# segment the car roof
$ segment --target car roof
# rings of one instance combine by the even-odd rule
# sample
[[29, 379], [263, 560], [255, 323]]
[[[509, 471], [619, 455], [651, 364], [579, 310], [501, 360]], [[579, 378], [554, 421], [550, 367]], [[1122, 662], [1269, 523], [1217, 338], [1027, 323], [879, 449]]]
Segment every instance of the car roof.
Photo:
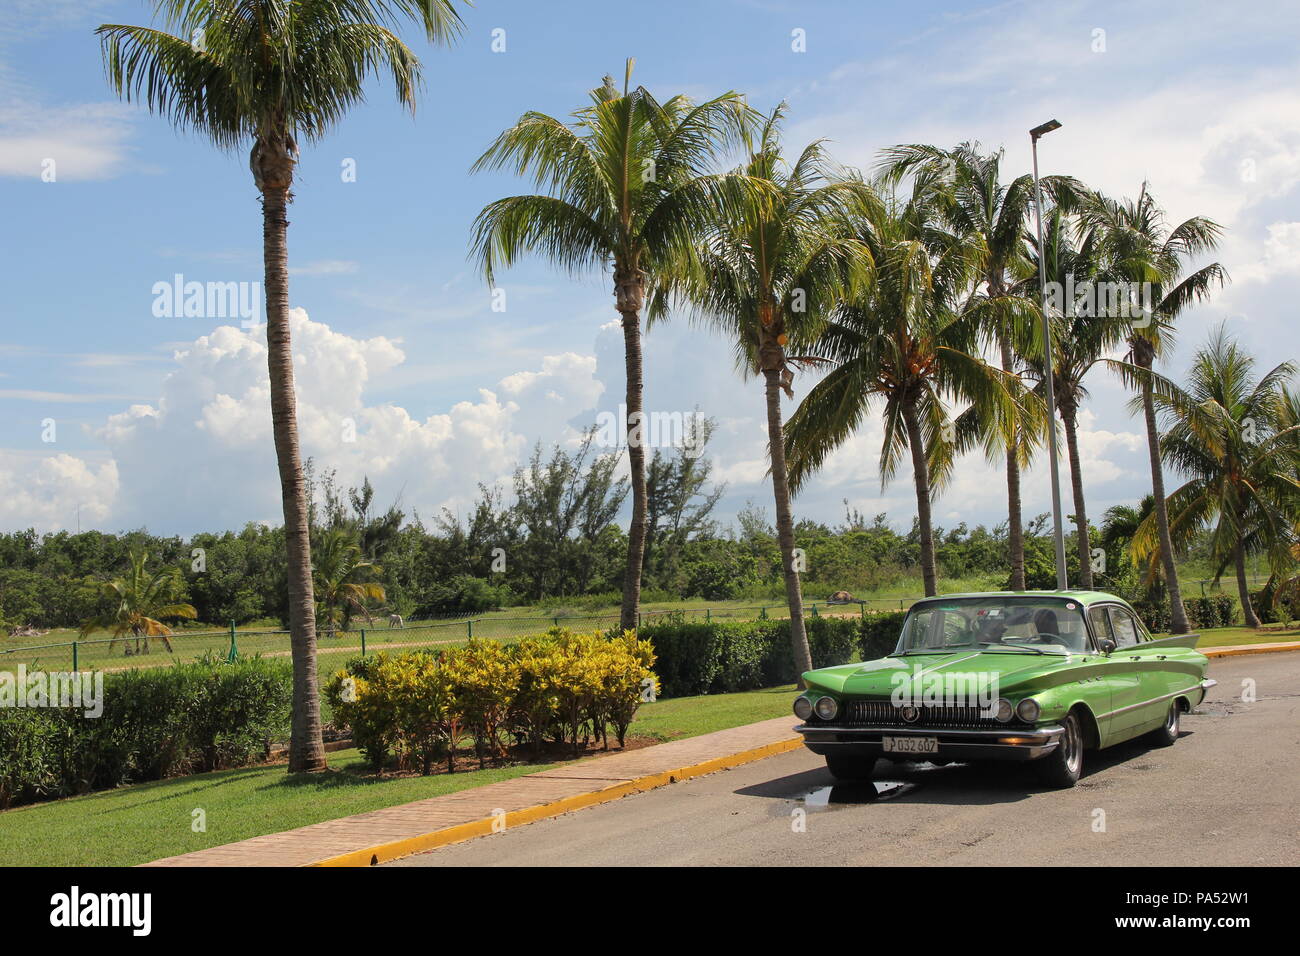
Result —
[[913, 606], [927, 602], [958, 599], [978, 599], [1020, 597], [1047, 598], [1062, 600], [1074, 600], [1085, 606], [1105, 602], [1113, 602], [1128, 604], [1123, 599], [1111, 593], [1094, 590], [1068, 589], [1066, 590], [1033, 590], [972, 592], [945, 594], [921, 599], [915, 602]]

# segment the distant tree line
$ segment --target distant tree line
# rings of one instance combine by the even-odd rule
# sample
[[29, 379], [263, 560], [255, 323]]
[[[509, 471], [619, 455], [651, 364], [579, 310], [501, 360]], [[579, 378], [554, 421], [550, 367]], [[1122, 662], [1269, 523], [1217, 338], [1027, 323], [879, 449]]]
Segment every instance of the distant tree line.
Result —
[[[506, 488], [481, 486], [475, 503], [462, 514], [445, 509], [430, 521], [396, 503], [379, 508], [370, 481], [344, 489], [333, 472], [312, 476], [310, 506], [318, 603], [340, 593], [338, 608], [320, 608], [319, 627], [355, 627], [359, 618], [397, 612], [409, 618], [439, 617], [523, 604], [617, 605], [626, 563], [626, 533], [616, 521], [629, 492], [626, 480], [615, 477], [617, 453], [598, 453], [589, 436], [574, 449], [536, 447]], [[130, 573], [133, 555], [146, 554], [152, 567], [179, 569], [183, 586], [173, 599], [194, 606], [200, 625], [288, 620], [283, 530], [250, 523], [240, 530], [165, 537], [138, 530], [120, 534], [18, 531], [0, 535], [0, 618], [12, 626], [73, 627], [106, 614], [104, 582]], [[656, 599], [780, 601], [784, 594], [780, 544], [765, 509], [749, 502], [725, 528], [713, 515], [726, 486], [714, 482], [708, 455], [656, 451], [648, 463], [647, 539], [644, 589]], [[897, 531], [884, 513], [868, 517], [847, 507], [838, 524], [801, 520], [794, 529], [814, 597], [842, 589], [864, 592], [913, 583], [920, 594], [920, 539], [918, 527]], [[946, 578], [1006, 575], [1008, 547], [1006, 528], [936, 528], [936, 551]], [[1051, 546], [1042, 517], [1028, 526], [1030, 566], [1051, 577]]]

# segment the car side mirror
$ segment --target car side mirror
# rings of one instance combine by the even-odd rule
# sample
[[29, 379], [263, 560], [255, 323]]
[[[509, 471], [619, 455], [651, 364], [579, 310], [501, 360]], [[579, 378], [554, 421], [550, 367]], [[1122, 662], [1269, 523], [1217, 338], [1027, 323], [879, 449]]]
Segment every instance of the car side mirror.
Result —
[[1108, 655], [1115, 650], [1117, 646], [1114, 640], [1108, 639], [1103, 639], [1099, 642], [1099, 646], [1102, 653]]

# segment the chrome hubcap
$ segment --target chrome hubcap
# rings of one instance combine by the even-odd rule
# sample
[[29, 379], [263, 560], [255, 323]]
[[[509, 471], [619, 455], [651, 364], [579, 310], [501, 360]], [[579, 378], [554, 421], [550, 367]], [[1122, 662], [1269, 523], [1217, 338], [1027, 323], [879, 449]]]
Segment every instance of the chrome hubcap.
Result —
[[1172, 737], [1178, 733], [1179, 718], [1179, 709], [1177, 703], [1171, 706], [1167, 717], [1166, 726], [1167, 730]]
[[1061, 745], [1064, 750], [1065, 763], [1072, 773], [1077, 772], [1079, 768], [1081, 759], [1081, 750], [1078, 737], [1079, 733], [1076, 721], [1072, 719], [1066, 722], [1065, 729]]

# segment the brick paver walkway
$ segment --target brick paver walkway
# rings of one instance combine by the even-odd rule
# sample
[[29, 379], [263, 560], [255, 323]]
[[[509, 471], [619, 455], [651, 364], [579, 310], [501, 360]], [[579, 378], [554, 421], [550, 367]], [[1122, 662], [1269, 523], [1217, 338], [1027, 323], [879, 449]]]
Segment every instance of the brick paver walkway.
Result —
[[796, 748], [801, 740], [793, 731], [795, 717], [783, 717], [622, 753], [602, 756], [488, 785], [154, 861], [146, 866], [253, 866], [366, 865], [492, 832], [493, 827], [518, 825]]

